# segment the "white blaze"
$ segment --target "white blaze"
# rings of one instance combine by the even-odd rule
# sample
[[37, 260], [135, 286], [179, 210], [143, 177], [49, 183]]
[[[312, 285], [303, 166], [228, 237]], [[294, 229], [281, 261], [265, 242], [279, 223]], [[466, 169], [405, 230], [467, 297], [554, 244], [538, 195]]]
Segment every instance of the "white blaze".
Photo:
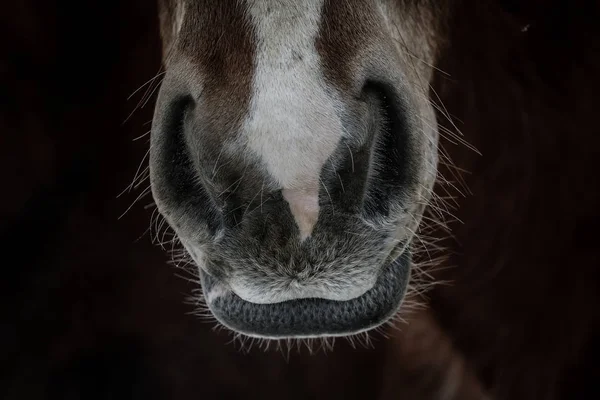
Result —
[[339, 103], [326, 90], [326, 84], [321, 74], [319, 57], [314, 43], [318, 32], [323, 0], [248, 0], [248, 9], [257, 43], [254, 77], [249, 112], [242, 128], [242, 133], [250, 149], [261, 158], [270, 174], [280, 185], [304, 239], [310, 235], [318, 216], [319, 175], [323, 165], [336, 148], [342, 135], [342, 125], [337, 112]]
[[319, 208], [318, 199], [318, 189], [316, 193], [309, 191], [294, 189], [283, 189], [282, 192], [284, 199], [289, 203], [291, 211], [295, 218], [297, 224], [301, 233], [301, 240], [303, 240], [310, 235], [312, 229], [317, 221]]
[[176, 6], [175, 17], [174, 32], [175, 30], [174, 35], [176, 38], [182, 27], [184, 18], [185, 16], [185, 3], [183, 2], [178, 2]]

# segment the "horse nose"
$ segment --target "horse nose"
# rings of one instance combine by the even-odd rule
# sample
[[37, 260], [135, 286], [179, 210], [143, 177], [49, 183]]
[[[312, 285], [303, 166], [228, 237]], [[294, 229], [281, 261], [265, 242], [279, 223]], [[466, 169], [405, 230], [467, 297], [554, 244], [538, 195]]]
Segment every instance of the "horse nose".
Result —
[[[194, 214], [208, 226], [211, 233], [238, 226], [245, 221], [253, 221], [256, 210], [260, 210], [261, 218], [266, 214], [274, 214], [273, 224], [291, 223], [296, 229], [296, 237], [302, 242], [312, 235], [324, 208], [353, 216], [385, 210], [387, 199], [381, 195], [392, 191], [403, 182], [389, 182], [397, 179], [396, 172], [405, 169], [406, 160], [398, 159], [397, 155], [403, 152], [403, 144], [386, 141], [386, 131], [395, 131], [384, 127], [382, 136], [378, 134], [377, 108], [381, 95], [374, 95], [372, 89], [365, 91], [368, 108], [355, 116], [357, 120], [369, 120], [360, 128], [355, 128], [349, 137], [342, 137], [332, 151], [311, 157], [307, 150], [316, 149], [314, 145], [304, 147], [303, 142], [288, 138], [277, 148], [288, 146], [282, 155], [276, 150], [265, 150], [262, 158], [243, 145], [235, 144], [236, 132], [227, 131], [225, 124], [215, 124], [192, 96], [179, 93], [173, 97], [167, 89], [157, 104], [157, 113], [153, 126], [152, 147], [161, 150], [151, 152], [151, 174], [154, 178], [153, 190], [160, 206], [167, 203], [162, 209], [194, 209]], [[249, 136], [242, 137], [246, 142], [262, 135], [259, 130], [250, 130]], [[270, 167], [278, 166], [276, 175]], [[242, 130], [241, 122], [236, 129]], [[354, 140], [361, 135], [361, 141]]]

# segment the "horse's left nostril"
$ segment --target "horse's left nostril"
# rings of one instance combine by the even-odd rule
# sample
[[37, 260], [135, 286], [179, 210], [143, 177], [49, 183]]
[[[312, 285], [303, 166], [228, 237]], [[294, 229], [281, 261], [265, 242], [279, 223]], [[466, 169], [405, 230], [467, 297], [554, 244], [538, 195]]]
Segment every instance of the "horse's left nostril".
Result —
[[153, 120], [150, 155], [150, 173], [153, 195], [161, 212], [184, 209], [194, 210], [195, 220], [204, 223], [213, 235], [222, 224], [222, 217], [214, 200], [210, 195], [207, 189], [198, 178], [197, 167], [194, 162], [194, 156], [186, 139], [186, 117], [194, 107], [194, 99], [190, 96], [180, 96], [172, 100], [158, 101], [156, 114]]

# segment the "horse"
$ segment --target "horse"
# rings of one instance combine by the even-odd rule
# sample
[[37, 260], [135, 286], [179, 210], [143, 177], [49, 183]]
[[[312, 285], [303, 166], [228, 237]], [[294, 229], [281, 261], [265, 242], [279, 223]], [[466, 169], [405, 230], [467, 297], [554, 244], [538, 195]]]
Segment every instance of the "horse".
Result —
[[374, 329], [395, 316], [405, 296], [411, 273], [411, 250], [436, 178], [438, 131], [434, 105], [427, 97], [443, 22], [443, 9], [428, 3], [288, 1], [248, 2], [161, 2], [161, 25], [165, 56], [165, 72], [153, 121], [150, 157], [151, 191], [159, 209], [199, 268], [205, 299], [215, 317], [224, 325], [243, 334], [269, 338], [343, 336]]
[[[580, 33], [590, 34], [595, 7], [580, 11], [556, 1], [545, 18], [537, 8], [505, 2], [402, 0], [205, 1], [159, 0], [164, 72], [152, 124], [149, 173], [154, 202], [193, 264], [209, 314], [237, 335], [269, 340], [345, 337], [381, 329], [399, 319], [408, 321], [406, 328], [427, 335], [439, 330], [494, 398], [569, 398], [584, 376], [578, 366], [592, 357], [597, 314], [591, 308], [599, 299], [593, 287], [599, 278], [592, 268], [595, 253], [586, 233], [596, 220], [597, 185], [591, 175], [593, 160], [587, 144], [595, 140], [585, 127], [593, 118], [586, 92], [571, 89], [598, 85], [592, 66], [598, 64], [598, 55]], [[426, 323], [411, 323], [410, 311], [431, 286]]]

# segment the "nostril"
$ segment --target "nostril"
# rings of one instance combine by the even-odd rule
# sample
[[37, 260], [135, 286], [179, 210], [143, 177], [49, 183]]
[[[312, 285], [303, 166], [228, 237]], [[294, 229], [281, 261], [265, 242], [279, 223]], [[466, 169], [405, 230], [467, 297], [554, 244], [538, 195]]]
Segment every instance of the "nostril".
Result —
[[390, 214], [389, 205], [402, 199], [411, 183], [409, 178], [414, 175], [410, 173], [411, 165], [416, 161], [412, 158], [414, 153], [411, 149], [412, 144], [408, 116], [401, 96], [394, 91], [391, 86], [381, 82], [374, 82], [370, 81], [364, 86], [364, 91], [372, 100], [375, 111], [376, 129], [372, 144], [369, 174], [367, 181], [365, 200], [363, 206], [363, 212], [366, 217]]
[[154, 171], [154, 181], [164, 187], [164, 191], [170, 190], [180, 194], [194, 186], [194, 177], [193, 166], [185, 138], [184, 118], [191, 103], [191, 98], [186, 96], [177, 99], [164, 106], [158, 104], [153, 121], [150, 154], [150, 166]]
[[206, 224], [208, 231], [214, 236], [222, 224], [221, 215], [218, 208], [199, 178], [197, 165], [194, 161], [193, 151], [188, 140], [187, 121], [196, 104], [191, 96], [181, 96], [169, 101], [161, 98], [157, 103], [152, 129], [150, 153], [150, 170], [152, 190], [159, 209], [168, 210], [182, 210], [185, 215], [172, 216], [172, 219], [196, 221]]
[[368, 81], [364, 86], [358, 99], [360, 106], [354, 114], [355, 137], [343, 138], [334, 161], [324, 166], [322, 178], [327, 185], [327, 193], [321, 192], [324, 199], [323, 204], [330, 202], [335, 204], [336, 209], [353, 215], [360, 214], [370, 219], [389, 214], [391, 204], [400, 202], [409, 185], [411, 176], [410, 170], [414, 160], [410, 131], [409, 116], [405, 110], [402, 97], [389, 85], [375, 81]]

